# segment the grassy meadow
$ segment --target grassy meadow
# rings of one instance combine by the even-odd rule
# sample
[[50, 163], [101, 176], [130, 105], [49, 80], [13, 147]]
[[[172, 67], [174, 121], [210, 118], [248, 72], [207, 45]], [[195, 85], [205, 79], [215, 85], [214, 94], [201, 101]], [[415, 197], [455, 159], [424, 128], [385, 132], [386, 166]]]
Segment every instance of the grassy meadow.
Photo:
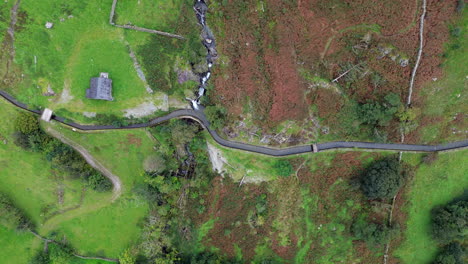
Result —
[[[111, 114], [123, 116], [124, 110], [135, 108], [144, 103], [152, 103], [156, 108], [166, 110], [170, 107], [180, 107], [183, 103], [183, 98], [196, 88], [194, 81], [178, 85], [174, 72], [179, 64], [187, 65], [185, 48], [188, 42], [179, 40], [169, 40], [164, 37], [112, 27], [108, 22], [112, 0], [88, 1], [73, 0], [65, 2], [58, 0], [41, 1], [25, 0], [21, 2], [15, 44], [16, 52], [15, 61], [15, 75], [20, 77], [13, 84], [2, 88], [7, 90], [21, 101], [36, 107], [48, 107], [55, 110], [64, 109], [75, 114], [64, 112], [66, 116], [82, 122], [87, 120], [79, 117], [85, 112]], [[189, 1], [173, 0], [169, 6], [165, 1], [150, 2], [145, 0], [135, 9], [132, 1], [119, 1], [116, 16], [119, 20], [143, 19], [152, 23], [142, 25], [161, 30], [173, 27], [176, 22], [184, 25], [176, 27], [184, 29], [179, 34], [196, 33], [197, 42], [199, 29]], [[147, 68], [151, 63], [145, 63], [141, 60], [148, 54], [139, 54], [140, 46], [144, 45], [152, 38], [170, 43], [158, 49], [156, 45], [154, 49], [155, 56], [160, 56], [162, 60], [152, 63], [163, 70], [157, 78], [171, 80], [171, 91], [182, 90], [167, 100], [167, 87], [162, 87], [157, 83], [149, 83], [155, 93], [147, 93], [147, 84], [139, 78], [130, 55], [130, 48], [134, 52], [149, 81], [153, 78]], [[108, 72], [113, 82], [113, 102], [87, 99], [85, 95], [91, 77], [98, 77], [100, 72]], [[0, 5], [0, 13], [5, 15], [5, 19], [0, 19], [0, 30], [9, 25], [8, 18], [13, 1]], [[186, 5], [183, 22], [180, 22], [180, 9]], [[56, 96], [44, 96], [49, 87], [55, 92]], [[45, 29], [45, 22], [55, 23], [52, 29]], [[162, 56], [166, 54], [177, 54], [182, 53], [178, 56]], [[144, 9], [145, 16], [136, 15]]]
[[431, 223], [430, 212], [436, 206], [443, 205], [460, 196], [468, 189], [468, 179], [466, 176], [468, 171], [467, 158], [468, 151], [465, 150], [457, 152], [441, 153], [436, 161], [432, 165], [424, 164], [420, 165], [410, 185], [409, 193], [407, 198], [409, 202], [404, 209], [408, 215], [408, 219], [406, 225], [406, 229], [403, 233], [405, 240], [396, 251], [394, 255], [402, 260], [402, 263], [409, 264], [421, 264], [430, 263], [434, 258], [438, 250], [436, 241], [431, 238]]
[[122, 180], [123, 195], [112, 203], [109, 196], [98, 203], [92, 213], [83, 212], [84, 217], [80, 217], [81, 212], [77, 210], [78, 217], [69, 217], [62, 223], [51, 222], [51, 226], [60, 226], [71, 242], [84, 253], [97, 251], [116, 257], [120, 252], [138, 239], [140, 230], [139, 223], [146, 215], [148, 210], [148, 202], [133, 193], [133, 188], [142, 182], [144, 173], [143, 162], [153, 151], [154, 143], [144, 130], [120, 131], [121, 130], [92, 133], [80, 133], [74, 132], [67, 127], [56, 124], [47, 124], [52, 128], [58, 131], [69, 139], [85, 148], [105, 166]]
[[128, 24], [151, 29], [155, 29], [172, 33], [178, 33], [171, 31], [175, 30], [173, 26], [179, 14], [178, 8], [183, 4], [188, 2], [185, 0], [172, 0], [160, 1], [144, 0], [136, 1], [122, 0], [118, 2], [116, 9], [117, 16], [114, 22], [121, 25]]
[[446, 44], [444, 53], [445, 61], [442, 66], [444, 70], [444, 76], [438, 80], [428, 85], [423, 90], [423, 95], [426, 101], [424, 108], [423, 117], [438, 120], [429, 125], [422, 126], [420, 132], [421, 137], [424, 142], [437, 142], [442, 141], [446, 142], [456, 140], [466, 139], [466, 132], [463, 132], [466, 128], [467, 123], [461, 117], [461, 122], [454, 123], [453, 121], [457, 115], [462, 115], [468, 111], [467, 96], [465, 92], [467, 88], [467, 78], [466, 73], [467, 69], [466, 62], [468, 59], [468, 54], [467, 50], [468, 44], [468, 16], [466, 10], [458, 20], [458, 21], [450, 26], [451, 30], [451, 40]]
[[34, 254], [37, 248], [31, 248], [34, 240], [38, 240], [32, 234], [28, 233], [20, 233], [14, 230], [7, 228], [0, 224], [0, 237], [3, 239], [0, 239], [0, 257], [3, 263], [10, 264], [23, 263], [27, 263]]
[[[0, 170], [0, 191], [11, 197], [17, 206], [24, 210], [36, 225], [40, 235], [49, 236], [54, 233], [65, 237], [79, 253], [93, 255], [98, 254], [114, 258], [138, 239], [140, 230], [139, 223], [146, 215], [148, 210], [148, 203], [131, 192], [134, 185], [142, 180], [140, 176], [143, 172], [143, 161], [152, 151], [153, 143], [143, 130], [134, 131], [130, 134], [121, 131], [93, 134], [78, 134], [66, 128], [61, 128], [53, 124], [48, 124], [72, 140], [88, 148], [91, 153], [104, 165], [109, 166], [110, 170], [121, 178], [123, 185], [123, 195], [112, 203], [112, 193], [101, 193], [88, 189], [84, 190], [85, 186], [79, 179], [71, 179], [50, 167], [50, 165], [41, 154], [24, 151], [13, 143], [13, 122], [2, 122], [0, 126], [0, 134], [2, 138], [7, 140], [7, 144], [0, 143], [0, 162], [4, 169]], [[22, 246], [15, 245], [15, 250], [0, 250], [0, 256], [9, 259], [31, 256], [42, 246], [42, 242], [25, 234], [17, 234], [13, 231], [2, 229], [1, 233], [15, 241], [24, 242]], [[0, 115], [4, 117], [14, 118], [18, 111], [1, 99], [0, 104]], [[59, 204], [58, 190], [63, 190], [63, 201]], [[126, 160], [120, 163], [116, 160]], [[58, 211], [70, 209], [65, 212]], [[25, 263], [21, 261], [12, 263]]]

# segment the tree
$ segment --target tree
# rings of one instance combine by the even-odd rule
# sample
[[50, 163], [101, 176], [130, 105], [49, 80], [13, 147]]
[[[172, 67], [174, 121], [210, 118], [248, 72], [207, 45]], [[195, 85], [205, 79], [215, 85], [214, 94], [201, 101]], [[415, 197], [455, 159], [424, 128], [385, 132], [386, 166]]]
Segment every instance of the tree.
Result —
[[227, 112], [225, 108], [220, 106], [207, 106], [204, 112], [207, 118], [210, 123], [211, 128], [214, 130], [220, 129], [224, 127], [226, 120], [226, 116]]
[[177, 251], [171, 251], [171, 252], [164, 255], [165, 256], [160, 256], [156, 257], [155, 262], [155, 264], [170, 264], [179, 263], [177, 262], [181, 259], [178, 256], [178, 255]]
[[40, 129], [38, 120], [35, 116], [29, 113], [23, 112], [21, 112], [17, 117], [15, 121], [15, 129], [20, 132], [24, 134], [31, 134], [39, 130]]
[[373, 126], [386, 126], [399, 110], [403, 106], [398, 95], [394, 93], [388, 93], [384, 98], [383, 103], [375, 101], [370, 101], [364, 104], [358, 106], [357, 114], [362, 123], [367, 124]]
[[164, 250], [171, 248], [171, 239], [165, 232], [168, 227], [167, 219], [158, 215], [153, 212], [148, 218], [143, 227], [142, 231], [141, 242], [139, 245], [139, 249], [142, 254], [146, 257], [150, 259], [155, 259], [158, 257], [164, 256]]
[[437, 240], [442, 243], [446, 243], [452, 241], [456, 239], [465, 239], [468, 235], [468, 201], [464, 200], [442, 207], [439, 207], [434, 209], [432, 213], [432, 223], [433, 221], [432, 229], [433, 237]]
[[195, 136], [197, 131], [198, 131], [198, 127], [195, 125], [188, 124], [187, 122], [180, 120], [172, 120], [169, 127], [171, 131], [171, 135], [172, 139], [176, 145], [181, 146], [183, 146], [191, 141]]
[[371, 200], [374, 199], [386, 199], [394, 197], [403, 183], [404, 182], [405, 174], [402, 169], [400, 163], [394, 158], [386, 158], [381, 160], [376, 161], [369, 166], [364, 172], [362, 176], [361, 188], [366, 197]]
[[463, 264], [464, 262], [463, 257], [464, 259], [465, 252], [464, 248], [457, 242], [453, 242], [444, 247], [442, 251], [438, 254], [433, 264]]
[[136, 261], [135, 257], [131, 254], [130, 250], [126, 249], [119, 257], [119, 263], [122, 264], [135, 264], [136, 262]]

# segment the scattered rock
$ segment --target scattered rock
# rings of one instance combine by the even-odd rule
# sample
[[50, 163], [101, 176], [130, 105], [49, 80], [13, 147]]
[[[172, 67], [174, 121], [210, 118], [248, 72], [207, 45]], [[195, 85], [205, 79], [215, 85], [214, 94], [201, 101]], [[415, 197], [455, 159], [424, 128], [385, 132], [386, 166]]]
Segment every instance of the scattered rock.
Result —
[[209, 70], [208, 63], [207, 61], [202, 61], [202, 62], [197, 64], [193, 66], [193, 73], [196, 74], [201, 74], [207, 72]]
[[194, 73], [190, 70], [180, 70], [177, 72], [178, 76], [178, 83], [181, 84], [188, 81], [199, 81], [199, 77]]
[[265, 144], [269, 144], [271, 140], [272, 136], [270, 135], [264, 135], [260, 141], [261, 143]]
[[404, 67], [408, 66], [409, 62], [409, 60], [405, 58], [401, 58], [399, 62], [400, 64], [400, 66]]
[[92, 118], [96, 117], [96, 112], [83, 112], [83, 114], [85, 117]]
[[221, 151], [209, 143], [207, 143], [207, 146], [210, 159], [212, 166], [213, 171], [215, 171], [222, 174], [223, 173], [225, 172], [224, 165], [225, 164], [227, 164], [227, 162], [226, 158], [222, 155]]
[[232, 139], [233, 138], [235, 138], [239, 136], [239, 133], [233, 130], [232, 128], [228, 127], [224, 127], [223, 129], [223, 133], [228, 136], [228, 137]]
[[62, 92], [59, 101], [57, 102], [63, 104], [67, 103], [73, 99], [74, 99], [74, 96], [71, 95], [71, 93], [69, 85], [69, 81], [66, 80], [65, 83], [64, 88]]
[[47, 29], [51, 29], [52, 28], [54, 24], [51, 22], [46, 22], [45, 26]]
[[145, 102], [134, 108], [132, 108], [124, 110], [125, 114], [123, 115], [128, 118], [135, 117], [133, 118], [138, 118], [147, 116], [152, 114], [158, 110], [162, 110], [162, 107], [158, 107], [152, 102]]
[[54, 91], [51, 87], [50, 82], [47, 87], [47, 92], [43, 93], [44, 96], [54, 96], [56, 95]]

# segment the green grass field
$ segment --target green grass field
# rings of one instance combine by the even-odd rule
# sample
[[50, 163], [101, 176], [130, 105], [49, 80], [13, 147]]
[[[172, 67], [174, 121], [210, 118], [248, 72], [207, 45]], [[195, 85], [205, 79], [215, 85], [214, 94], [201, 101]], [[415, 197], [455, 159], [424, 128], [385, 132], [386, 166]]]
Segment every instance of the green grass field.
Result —
[[[466, 74], [467, 70], [466, 62], [468, 59], [468, 51], [467, 53], [468, 41], [467, 33], [468, 29], [468, 16], [465, 11], [456, 23], [451, 26], [451, 40], [446, 44], [445, 51], [446, 60], [443, 65], [444, 73], [444, 77], [428, 85], [423, 91], [423, 95], [426, 99], [426, 103], [423, 113], [426, 117], [433, 118], [438, 118], [439, 121], [431, 125], [421, 127], [420, 134], [424, 142], [445, 141], [443, 142], [465, 139], [467, 133], [447, 133], [446, 131], [453, 127], [457, 131], [463, 131], [467, 125], [466, 121], [456, 124], [452, 122], [455, 116], [459, 113], [464, 113], [468, 112], [467, 96], [465, 92], [467, 87], [467, 78]], [[441, 136], [443, 136], [443, 140], [440, 140]]]
[[[107, 197], [96, 204], [97, 208], [93, 213], [83, 212], [84, 217], [80, 216], [81, 212], [77, 211], [78, 217], [68, 217], [63, 223], [57, 224], [65, 232], [72, 243], [84, 253], [98, 251], [115, 257], [139, 237], [140, 228], [137, 223], [146, 215], [148, 208], [148, 203], [131, 192], [134, 185], [142, 182], [144, 170], [143, 165], [144, 159], [152, 153], [155, 143], [148, 136], [144, 130], [120, 131], [121, 130], [92, 133], [81, 133], [73, 132], [68, 128], [55, 124], [49, 125], [76, 143], [84, 147], [107, 168], [120, 177], [123, 185], [123, 195], [116, 201], [110, 204], [110, 197]], [[54, 226], [55, 222], [50, 224]]]
[[164, 31], [165, 30], [172, 33], [178, 33], [176, 32], [171, 32], [175, 29], [172, 27], [179, 13], [178, 10], [181, 5], [188, 2], [185, 0], [167, 0], [163, 1], [143, 0], [136, 1], [126, 0], [120, 0], [117, 5], [116, 10], [117, 18], [115, 22], [122, 25], [126, 24], [130, 24], [151, 29], [155, 29]]
[[[88, 148], [91, 153], [104, 165], [109, 166], [110, 170], [121, 178], [123, 185], [123, 195], [115, 201], [111, 203], [112, 193], [100, 193], [90, 190], [86, 190], [81, 207], [55, 216], [45, 221], [44, 208], [49, 208], [48, 212], [75, 206], [79, 203], [83, 186], [81, 180], [71, 180], [50, 168], [49, 164], [40, 154], [27, 152], [14, 145], [12, 136], [13, 130], [12, 123], [2, 122], [0, 126], [0, 135], [7, 140], [7, 144], [0, 143], [0, 163], [4, 169], [0, 170], [0, 191], [10, 196], [19, 207], [25, 211], [38, 227], [38, 232], [48, 237], [52, 231], [64, 236], [80, 254], [98, 254], [110, 257], [116, 257], [139, 238], [140, 228], [138, 224], [146, 215], [148, 211], [148, 203], [130, 192], [134, 184], [142, 181], [143, 165], [144, 158], [152, 152], [153, 143], [143, 130], [128, 132], [120, 131], [92, 134], [79, 134], [70, 130], [52, 125], [56, 129], [74, 141]], [[37, 248], [41, 247], [41, 242], [27, 236], [16, 237], [15, 232], [2, 229], [6, 237], [11, 237], [11, 241], [29, 241], [20, 246], [15, 246], [15, 250], [0, 250], [0, 256], [10, 259], [24, 257], [23, 251], [30, 252], [25, 256], [31, 256]], [[0, 104], [0, 116], [12, 118], [18, 113], [13, 107], [1, 99]], [[64, 200], [62, 205], [58, 204], [57, 192], [58, 186], [64, 185]], [[13, 263], [24, 263], [21, 261]]]
[[2, 263], [9, 264], [23, 263], [27, 263], [34, 254], [36, 249], [31, 247], [34, 240], [38, 240], [32, 234], [28, 233], [19, 233], [13, 230], [3, 227], [5, 226], [0, 225], [0, 259], [2, 259]]
[[[111, 26], [108, 22], [112, 0], [92, 1], [91, 2], [75, 0], [65, 2], [58, 0], [49, 0], [43, 1], [23, 0], [20, 6], [21, 16], [15, 42], [16, 51], [15, 62], [18, 66], [16, 76], [22, 75], [14, 85], [5, 88], [21, 101], [33, 106], [48, 107], [55, 110], [64, 109], [77, 114], [70, 114], [66, 117], [84, 121], [80, 116], [85, 112], [95, 112], [123, 116], [124, 110], [137, 107], [144, 103], [153, 103], [157, 108], [180, 107], [180, 99], [186, 94], [179, 94], [170, 100], [170, 105], [165, 99], [165, 94], [157, 87], [153, 87], [154, 93], [150, 94], [146, 90], [145, 84], [138, 76], [130, 56], [130, 47], [137, 53], [139, 46], [147, 42], [152, 34], [125, 30]], [[122, 19], [134, 16], [151, 21], [155, 27], [167, 25], [168, 27], [177, 21], [180, 6], [189, 2], [173, 0], [169, 6], [164, 0], [148, 5], [149, 1], [143, 1], [140, 9], [131, 10], [132, 1], [119, 1], [117, 13], [123, 12], [117, 16]], [[108, 72], [113, 82], [113, 102], [85, 99], [85, 92], [89, 87], [90, 78], [99, 76], [99, 72]], [[12, 3], [0, 6], [0, 12], [9, 15]], [[178, 62], [171, 56], [165, 63], [172, 70]], [[49, 86], [57, 94], [52, 97], [43, 96]], [[4, 21], [0, 21], [0, 29], [5, 28], [9, 23], [6, 16]], [[45, 22], [55, 23], [52, 29], [45, 29]], [[135, 16], [140, 10], [145, 10], [146, 16]], [[141, 54], [136, 54], [142, 68]], [[180, 88], [176, 83], [174, 89]], [[185, 85], [180, 86], [185, 89]]]
[[439, 154], [439, 159], [430, 165], [423, 164], [419, 167], [410, 186], [410, 190], [408, 196], [409, 202], [405, 209], [408, 215], [407, 227], [403, 234], [405, 237], [405, 242], [395, 251], [395, 256], [401, 259], [403, 263], [410, 264], [421, 264], [430, 263], [434, 258], [437, 251], [437, 244], [432, 238], [430, 232], [431, 225], [430, 216], [430, 210], [436, 206], [446, 204], [463, 193], [468, 187], [468, 179], [466, 176], [468, 171], [467, 158], [468, 150], [446, 153]]
[[[9, 10], [10, 10], [14, 3], [13, 1], [8, 1], [10, 2], [3, 2], [1, 7], [0, 8], [0, 32], [5, 32], [6, 30], [9, 26], [10, 14]], [[5, 35], [1, 34], [0, 34], [0, 44], [3, 40]]]

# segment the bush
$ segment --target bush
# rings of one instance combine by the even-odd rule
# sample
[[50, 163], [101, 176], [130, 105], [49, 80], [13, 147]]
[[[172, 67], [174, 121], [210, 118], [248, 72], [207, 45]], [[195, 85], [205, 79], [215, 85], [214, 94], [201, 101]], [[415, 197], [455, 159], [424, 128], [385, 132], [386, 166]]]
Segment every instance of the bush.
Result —
[[101, 173], [96, 173], [94, 174], [93, 174], [87, 178], [87, 182], [89, 187], [97, 191], [102, 192], [108, 191], [112, 189], [112, 184], [110, 180], [102, 175]]
[[278, 160], [274, 163], [273, 167], [276, 171], [279, 176], [286, 177], [290, 176], [293, 171], [293, 167], [292, 166], [288, 160]]
[[29, 137], [28, 135], [21, 132], [15, 132], [13, 135], [15, 145], [16, 145], [26, 150], [30, 150], [31, 148]]
[[461, 264], [465, 263], [463, 259], [464, 258], [466, 253], [463, 247], [460, 243], [456, 242], [454, 242], [443, 248], [443, 249], [437, 256], [433, 264]]
[[456, 10], [458, 13], [462, 13], [463, 9], [464, 11], [465, 4], [465, 0], [458, 0], [457, 3]]
[[50, 243], [49, 246], [49, 257], [51, 261], [50, 263], [71, 263], [72, 261], [73, 255], [73, 251], [71, 247], [65, 244], [56, 244]]
[[433, 237], [438, 241], [443, 244], [458, 239], [466, 239], [468, 232], [468, 201], [463, 200], [443, 207], [435, 208], [432, 212], [432, 223], [433, 221], [432, 229]]
[[33, 224], [23, 212], [13, 204], [13, 202], [6, 196], [0, 193], [0, 224], [4, 225], [4, 226], [18, 230], [25, 230], [33, 228]]
[[434, 163], [434, 162], [438, 160], [438, 152], [434, 152], [426, 154], [422, 157], [422, 160], [425, 164], [430, 165]]
[[369, 199], [386, 199], [394, 197], [403, 183], [405, 178], [405, 174], [402, 169], [400, 163], [394, 158], [387, 158], [373, 162], [365, 171], [362, 176], [361, 188], [365, 196]]
[[136, 263], [136, 259], [133, 255], [130, 250], [125, 250], [119, 257], [119, 263], [122, 264], [134, 264]]
[[18, 116], [15, 121], [15, 129], [20, 132], [27, 135], [35, 132], [39, 130], [40, 128], [38, 120], [33, 114], [24, 112], [20, 112]]
[[374, 247], [388, 243], [392, 236], [398, 233], [398, 228], [391, 228], [386, 225], [379, 224], [373, 223], [369, 223], [362, 218], [355, 221], [351, 227], [351, 231], [357, 239], [365, 241], [369, 246]]
[[358, 110], [357, 114], [360, 121], [365, 124], [373, 126], [386, 126], [391, 121], [402, 105], [402, 104], [398, 95], [394, 93], [390, 93], [385, 96], [383, 103], [372, 101], [358, 106]]
[[29, 263], [32, 264], [49, 264], [50, 262], [49, 254], [41, 249], [37, 253], [32, 259]]
[[204, 112], [210, 124], [211, 129], [215, 130], [223, 128], [225, 124], [226, 120], [226, 116], [227, 112], [225, 108], [220, 106], [207, 106]]

